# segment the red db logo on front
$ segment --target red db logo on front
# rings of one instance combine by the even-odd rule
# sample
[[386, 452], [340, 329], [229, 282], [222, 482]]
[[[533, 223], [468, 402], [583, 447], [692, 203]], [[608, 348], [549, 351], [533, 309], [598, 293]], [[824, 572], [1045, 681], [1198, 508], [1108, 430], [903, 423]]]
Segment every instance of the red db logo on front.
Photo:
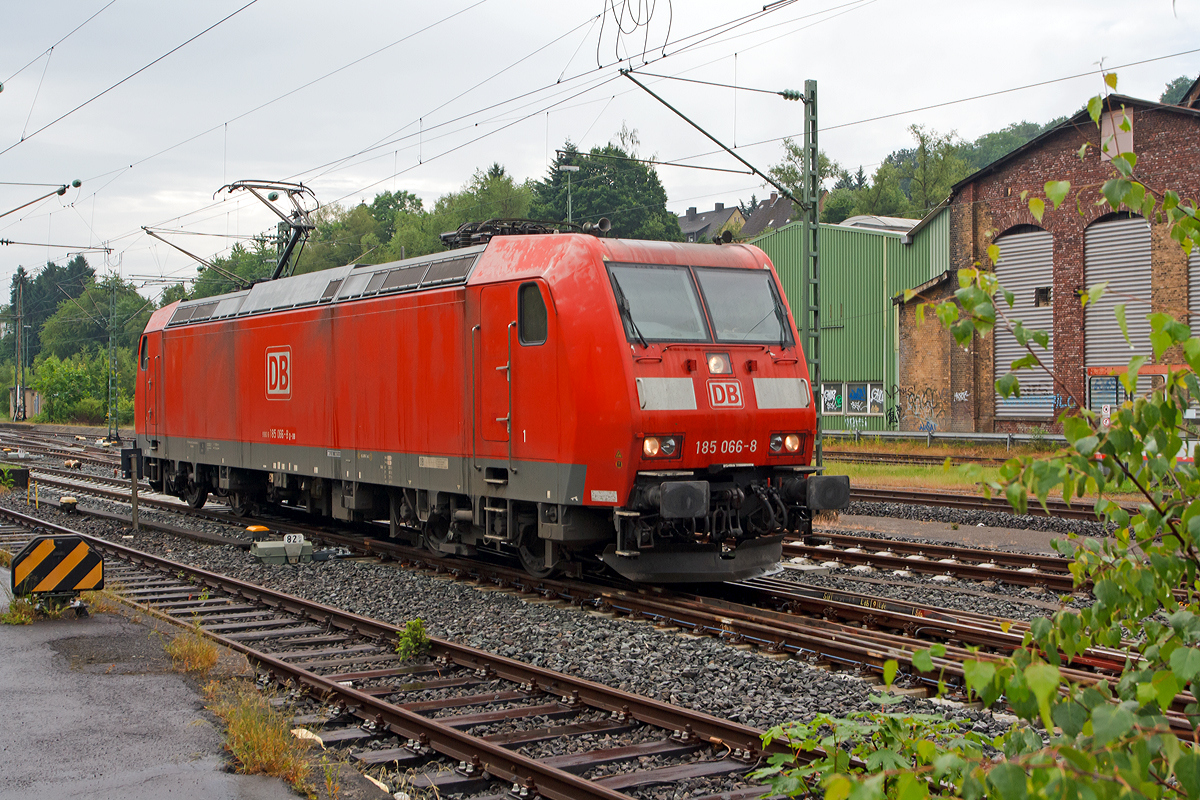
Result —
[[290, 399], [291, 395], [292, 377], [290, 366], [290, 346], [274, 347], [266, 349], [266, 392], [268, 399]]
[[710, 405], [714, 408], [743, 408], [743, 400], [740, 383], [736, 380], [711, 380], [707, 382]]

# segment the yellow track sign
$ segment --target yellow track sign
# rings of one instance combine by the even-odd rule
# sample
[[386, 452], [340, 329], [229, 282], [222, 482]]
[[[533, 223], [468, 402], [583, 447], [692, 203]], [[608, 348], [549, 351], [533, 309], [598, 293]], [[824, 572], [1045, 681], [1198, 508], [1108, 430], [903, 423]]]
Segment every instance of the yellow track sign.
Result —
[[34, 539], [15, 557], [11, 566], [13, 597], [41, 593], [65, 594], [103, 588], [103, 557], [78, 536], [42, 536]]

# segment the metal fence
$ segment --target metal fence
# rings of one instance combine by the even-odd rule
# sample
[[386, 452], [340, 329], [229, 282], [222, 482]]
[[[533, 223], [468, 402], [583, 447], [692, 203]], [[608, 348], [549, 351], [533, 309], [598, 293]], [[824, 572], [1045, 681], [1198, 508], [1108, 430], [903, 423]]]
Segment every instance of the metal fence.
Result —
[[1064, 445], [1068, 442], [1064, 435], [1056, 434], [1007, 433], [971, 433], [920, 431], [892, 431], [824, 430], [821, 435], [827, 439], [848, 439], [857, 442], [874, 438], [880, 439], [925, 440], [928, 447], [937, 442], [995, 443], [1004, 441], [1008, 450], [1018, 443], [1052, 443], [1056, 445]]

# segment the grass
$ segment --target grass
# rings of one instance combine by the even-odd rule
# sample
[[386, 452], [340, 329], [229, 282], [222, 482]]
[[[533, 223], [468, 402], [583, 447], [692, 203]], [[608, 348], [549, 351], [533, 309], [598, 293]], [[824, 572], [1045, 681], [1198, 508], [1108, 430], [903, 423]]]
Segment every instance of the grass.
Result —
[[261, 774], [283, 779], [303, 793], [310, 793], [309, 781], [312, 770], [304, 743], [290, 733], [290, 710], [271, 708], [270, 698], [245, 681], [212, 682], [205, 685], [202, 690], [208, 708], [226, 724], [226, 747], [233, 759], [238, 772], [244, 774]]
[[993, 458], [1002, 460], [1018, 456], [1030, 456], [1041, 455], [1058, 448], [1055, 442], [1032, 443], [1016, 445], [1010, 450], [1001, 443], [980, 443], [949, 441], [935, 441], [932, 446], [927, 446], [925, 440], [887, 439], [864, 434], [857, 443], [852, 438], [832, 437], [824, 439], [824, 446], [827, 450], [895, 454], [935, 455], [942, 458], [960, 456]]
[[33, 603], [27, 598], [12, 599], [7, 611], [0, 616], [0, 624], [11, 625], [28, 625], [35, 621], [38, 615]]
[[998, 469], [993, 467], [976, 468], [970, 471], [956, 467], [946, 470], [942, 466], [926, 465], [897, 465], [840, 463], [832, 456], [825, 461], [824, 475], [849, 475], [852, 486], [863, 486], [950, 489], [958, 491], [971, 492], [977, 491], [978, 480], [998, 480]]
[[[833, 455], [824, 463], [824, 475], [848, 475], [852, 486], [886, 488], [937, 489], [973, 494], [981, 493], [981, 482], [992, 481], [1003, 483], [999, 478], [999, 468], [968, 464], [946, 468], [939, 465], [898, 465], [839, 463]], [[1141, 496], [1133, 494], [1133, 485], [1127, 482], [1117, 491], [1108, 491], [1105, 496], [1117, 501], [1136, 500]], [[1049, 492], [1051, 496], [1061, 497], [1061, 489]]]
[[172, 637], [163, 649], [172, 660], [172, 666], [177, 671], [195, 675], [205, 675], [218, 663], [219, 651], [216, 645], [202, 633], [197, 622], [193, 627], [186, 629]]
[[81, 593], [81, 598], [94, 613], [109, 613], [114, 614], [126, 612], [129, 608], [120, 595], [122, 587], [119, 583], [106, 581], [106, 587], [101, 590], [86, 591]]
[[0, 550], [0, 568], [9, 569], [11, 566], [13, 558], [13, 554], [6, 550]]
[[406, 622], [405, 628], [397, 637], [396, 651], [402, 660], [410, 660], [427, 651], [431, 644], [424, 627], [423, 620], [419, 618]]

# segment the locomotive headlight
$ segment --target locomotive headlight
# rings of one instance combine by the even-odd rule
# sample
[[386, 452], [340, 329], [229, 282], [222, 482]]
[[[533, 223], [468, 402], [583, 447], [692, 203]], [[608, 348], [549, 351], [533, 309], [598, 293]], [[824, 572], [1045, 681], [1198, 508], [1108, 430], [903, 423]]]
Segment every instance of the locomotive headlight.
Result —
[[663, 456], [670, 457], [675, 453], [677, 446], [676, 440], [672, 437], [665, 437], [660, 440], [660, 451]]
[[771, 452], [776, 453], [780, 452], [783, 446], [784, 438], [781, 434], [773, 434], [770, 438], [769, 445]]
[[800, 437], [796, 434], [788, 434], [784, 439], [784, 445], [788, 452], [796, 453], [800, 447]]
[[727, 354], [721, 353], [707, 353], [706, 356], [708, 366], [710, 373], [715, 375], [732, 374], [731, 363]]
[[643, 442], [643, 455], [648, 458], [656, 457], [659, 453], [661, 448], [659, 439], [656, 437], [646, 437]]

